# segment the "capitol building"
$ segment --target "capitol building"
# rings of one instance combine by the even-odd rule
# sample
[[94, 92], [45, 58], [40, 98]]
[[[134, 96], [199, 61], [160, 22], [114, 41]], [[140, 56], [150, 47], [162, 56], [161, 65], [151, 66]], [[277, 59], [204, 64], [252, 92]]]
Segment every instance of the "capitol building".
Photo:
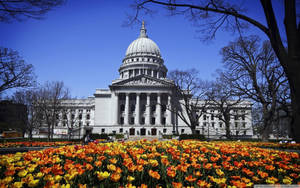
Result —
[[[128, 47], [125, 56], [119, 69], [119, 77], [111, 82], [108, 89], [96, 89], [94, 96], [84, 99], [72, 99], [63, 101], [61, 104], [69, 110], [60, 113], [58, 122], [56, 123], [54, 131], [54, 137], [63, 137], [68, 135], [70, 121], [72, 125], [72, 135], [82, 137], [88, 129], [91, 133], [108, 134], [123, 134], [129, 137], [158, 137], [164, 134], [187, 134], [191, 133], [191, 129], [180, 119], [174, 110], [176, 107], [172, 97], [174, 96], [174, 82], [166, 77], [168, 69], [165, 65], [159, 48], [155, 42], [148, 37], [144, 23], [143, 22], [138, 38], [131, 43]], [[237, 133], [248, 137], [253, 135], [251, 119], [251, 103], [247, 101], [243, 101], [236, 107], [236, 113], [244, 113], [237, 119], [232, 118], [232, 126], [240, 131]], [[225, 125], [210, 113], [200, 118], [199, 124], [196, 128], [197, 133], [214, 137], [220, 137], [225, 134]], [[43, 131], [36, 132], [35, 136], [41, 136]]]

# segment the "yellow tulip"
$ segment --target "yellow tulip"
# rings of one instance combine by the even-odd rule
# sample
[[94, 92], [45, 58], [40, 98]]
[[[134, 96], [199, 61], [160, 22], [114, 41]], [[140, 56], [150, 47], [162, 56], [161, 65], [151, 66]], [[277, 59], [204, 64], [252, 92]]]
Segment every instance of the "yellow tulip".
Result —
[[38, 185], [39, 181], [39, 179], [35, 179], [37, 180], [31, 180], [28, 185], [30, 187], [36, 187]]
[[60, 186], [62, 187], [60, 188], [70, 188], [70, 184], [64, 184]]
[[12, 186], [12, 188], [21, 188], [23, 186], [23, 182], [15, 182]]
[[110, 176], [110, 172], [109, 174], [106, 170], [105, 172], [96, 172], [97, 174], [98, 179], [101, 180], [108, 178]]
[[38, 172], [35, 176], [35, 178], [40, 178], [44, 176], [45, 175], [41, 172]]
[[55, 183], [56, 182], [59, 182], [62, 178], [62, 176], [58, 175], [57, 174], [54, 178]]
[[19, 177], [23, 177], [27, 175], [28, 172], [25, 170], [21, 170], [18, 174]]
[[0, 181], [0, 183], [7, 184], [9, 184], [14, 178], [10, 176], [7, 177]]
[[128, 176], [127, 179], [130, 183], [131, 182], [135, 180], [135, 178], [131, 176]]

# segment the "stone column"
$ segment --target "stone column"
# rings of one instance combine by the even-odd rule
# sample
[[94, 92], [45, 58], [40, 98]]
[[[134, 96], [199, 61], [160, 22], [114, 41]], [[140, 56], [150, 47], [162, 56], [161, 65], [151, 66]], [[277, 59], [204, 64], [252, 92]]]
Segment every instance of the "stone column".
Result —
[[154, 77], [154, 72], [155, 71], [151, 70], [151, 77]]
[[161, 105], [162, 105], [161, 102], [161, 94], [159, 93], [157, 93], [157, 100], [156, 109], [156, 113], [157, 117], [156, 115], [157, 119], [156, 117], [156, 123], [155, 121], [156, 125], [161, 125], [161, 112], [162, 114], [161, 108], [162, 110]]
[[138, 125], [140, 124], [140, 93], [136, 93], [136, 100], [135, 115], [136, 113], [135, 120], [135, 124]]
[[150, 93], [147, 93], [147, 97], [146, 110], [146, 114], [145, 123], [146, 125], [150, 125], [151, 110], [150, 107]]
[[129, 124], [129, 93], [126, 93], [125, 108], [125, 113], [124, 124], [127, 125]]
[[114, 119], [114, 125], [118, 125], [119, 123], [119, 94], [117, 93], [115, 93], [115, 101], [114, 108], [115, 106], [114, 113], [114, 117], [113, 115]]
[[167, 112], [166, 125], [171, 125], [172, 123], [172, 110], [171, 101], [171, 97], [169, 93], [168, 97]]

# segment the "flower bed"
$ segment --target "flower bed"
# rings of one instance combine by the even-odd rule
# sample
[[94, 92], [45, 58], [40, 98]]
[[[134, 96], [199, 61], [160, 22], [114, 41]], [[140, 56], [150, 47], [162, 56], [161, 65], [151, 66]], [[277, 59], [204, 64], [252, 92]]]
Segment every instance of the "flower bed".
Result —
[[91, 187], [96, 185], [98, 187], [128, 187], [135, 185], [138, 187], [153, 187], [157, 186], [168, 187], [180, 187], [184, 186], [205, 187], [222, 187], [229, 186], [244, 187], [248, 186], [251, 187], [255, 184], [299, 184], [300, 162], [299, 155], [295, 153], [284, 152], [264, 149], [234, 142], [204, 142], [188, 140], [182, 141], [170, 140], [172, 141], [149, 141], [141, 140], [141, 141], [105, 143], [90, 143], [84, 146], [78, 145], [59, 147], [61, 148], [51, 148], [40, 151], [32, 151], [25, 153], [10, 154], [0, 156], [0, 187], [10, 186], [15, 187], [25, 186], [32, 187]]
[[300, 143], [279, 143], [263, 142], [251, 142], [252, 147], [253, 146], [269, 148], [280, 149], [287, 149], [296, 150], [300, 150]]
[[0, 143], [0, 148], [18, 147], [47, 147], [62, 146], [67, 145], [76, 144], [79, 142], [68, 141], [64, 141], [48, 142], [30, 141], [22, 141], [18, 142], [10, 142]]

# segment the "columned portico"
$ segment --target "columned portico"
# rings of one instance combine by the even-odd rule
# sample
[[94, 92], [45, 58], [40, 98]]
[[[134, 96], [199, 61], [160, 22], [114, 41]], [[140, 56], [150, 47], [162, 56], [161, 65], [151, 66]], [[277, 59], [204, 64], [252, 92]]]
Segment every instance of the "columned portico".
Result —
[[147, 95], [146, 111], [146, 115], [145, 122], [147, 125], [150, 125], [150, 119], [151, 115], [150, 106], [150, 93], [145, 94]]
[[136, 100], [135, 115], [135, 123], [136, 125], [140, 125], [140, 93], [136, 93]]
[[171, 96], [169, 93], [168, 97], [168, 101], [167, 108], [168, 108], [167, 113], [166, 123], [167, 125], [171, 125], [172, 123], [172, 111], [171, 100]]
[[119, 124], [119, 97], [118, 93], [115, 93], [115, 105], [114, 103], [115, 108], [113, 109], [115, 109], [114, 114], [114, 124], [117, 125]]
[[126, 97], [125, 102], [125, 111], [124, 124], [127, 125], [129, 124], [129, 93], [125, 93]]
[[157, 93], [157, 97], [156, 112], [156, 116], [157, 116], [155, 124], [157, 125], [161, 125], [161, 104], [162, 106], [161, 99], [161, 94], [159, 93]]

